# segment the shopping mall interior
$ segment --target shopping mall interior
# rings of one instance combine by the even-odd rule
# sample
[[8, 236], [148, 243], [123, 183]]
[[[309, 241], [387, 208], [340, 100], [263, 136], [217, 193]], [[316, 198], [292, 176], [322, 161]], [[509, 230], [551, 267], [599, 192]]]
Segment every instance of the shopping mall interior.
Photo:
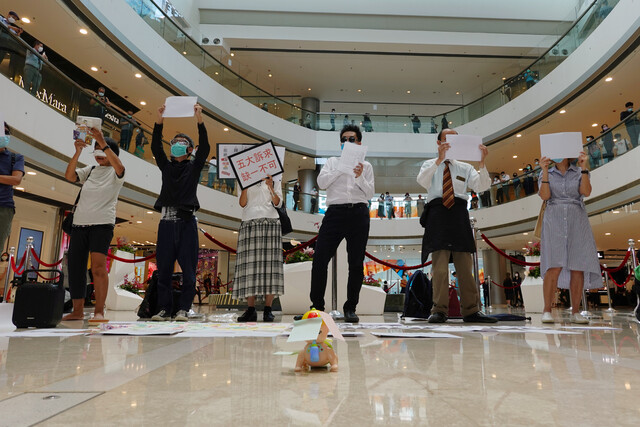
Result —
[[[263, 425], [636, 425], [640, 414], [635, 394], [640, 388], [640, 330], [636, 316], [636, 248], [640, 243], [640, 179], [639, 175], [640, 89], [634, 84], [640, 61], [640, 0], [497, 0], [304, 2], [287, 0], [0, 0], [0, 16], [20, 16], [8, 27], [0, 20], [0, 119], [10, 127], [8, 150], [24, 156], [24, 177], [14, 188], [15, 213], [7, 240], [0, 249], [12, 257], [0, 265], [3, 301], [0, 305], [0, 425], [226, 425], [248, 423]], [[101, 132], [117, 141], [126, 176], [116, 204], [116, 221], [108, 257], [109, 281], [105, 315], [110, 322], [89, 326], [95, 295], [89, 276], [84, 321], [62, 321], [54, 328], [16, 328], [12, 322], [15, 294], [22, 279], [68, 286], [66, 254], [71, 238], [61, 229], [81, 186], [65, 179], [66, 168], [75, 151], [73, 136], [79, 116], [101, 117]], [[357, 323], [346, 323], [337, 316], [332, 346], [340, 368], [296, 372], [297, 357], [306, 353], [304, 341], [292, 341], [294, 317], [308, 308], [314, 243], [330, 203], [316, 179], [329, 158], [341, 155], [340, 130], [346, 124], [358, 125], [375, 180], [375, 193], [368, 203], [370, 221]], [[449, 267], [452, 290], [448, 324], [437, 326], [403, 315], [413, 272], [432, 273], [422, 256], [424, 228], [419, 220], [429, 193], [416, 180], [424, 161], [438, 157], [437, 134], [446, 127], [479, 138], [488, 149], [485, 165], [493, 184], [479, 195], [468, 189], [468, 209], [477, 249], [472, 269], [486, 315], [514, 315], [492, 325], [471, 325], [450, 311], [458, 302], [453, 262]], [[155, 269], [160, 213], [154, 206], [163, 182], [150, 145], [158, 108], [174, 96], [198, 97], [211, 148], [199, 182], [197, 294], [186, 323], [138, 321], [138, 312]], [[534, 232], [541, 208], [540, 185], [541, 134], [580, 132], [593, 190], [584, 200], [602, 271], [602, 287], [585, 291], [579, 305], [589, 325], [573, 325], [568, 291], [556, 294], [552, 324], [543, 323], [539, 241]], [[238, 202], [241, 191], [229, 155], [270, 141], [278, 150], [283, 172], [273, 179], [280, 187], [293, 230], [281, 239], [284, 256], [284, 293], [273, 302], [275, 323], [261, 322], [262, 301], [258, 301], [258, 323], [236, 323], [248, 303], [232, 297], [242, 210]], [[330, 266], [326, 311], [341, 311], [346, 298], [347, 248], [342, 242]], [[198, 129], [192, 116], [164, 120], [163, 149], [169, 154], [171, 136], [182, 132], [196, 139]], [[39, 79], [27, 78], [28, 58], [40, 60]], [[79, 164], [96, 165], [91, 149], [83, 149]], [[28, 268], [61, 270], [34, 278], [24, 271]], [[520, 285], [504, 278], [516, 273], [524, 279]], [[510, 290], [521, 287], [521, 302]]]

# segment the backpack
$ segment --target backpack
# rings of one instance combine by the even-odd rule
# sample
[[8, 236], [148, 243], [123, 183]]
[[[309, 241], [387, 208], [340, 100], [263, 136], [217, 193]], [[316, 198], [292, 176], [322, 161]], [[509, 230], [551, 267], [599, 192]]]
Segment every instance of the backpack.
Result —
[[433, 303], [433, 295], [432, 284], [423, 271], [417, 270], [412, 276], [407, 286], [405, 297], [404, 311], [402, 317], [428, 318], [430, 314]]
[[[137, 314], [140, 319], [149, 319], [158, 312], [157, 303], [157, 297], [158, 272], [156, 269], [152, 274], [152, 275], [145, 293], [144, 298], [137, 310]], [[174, 273], [172, 277], [173, 309], [171, 315], [174, 316], [178, 310], [181, 291], [182, 273]]]

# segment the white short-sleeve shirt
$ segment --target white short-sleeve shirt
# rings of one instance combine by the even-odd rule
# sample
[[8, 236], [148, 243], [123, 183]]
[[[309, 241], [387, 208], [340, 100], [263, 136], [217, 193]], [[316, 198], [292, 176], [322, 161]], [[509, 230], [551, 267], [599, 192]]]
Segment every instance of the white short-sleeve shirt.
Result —
[[117, 198], [124, 182], [124, 172], [122, 177], [118, 177], [113, 167], [109, 166], [97, 166], [91, 171], [92, 166], [76, 169], [79, 180], [83, 185], [80, 198], [74, 214], [74, 225], [90, 225], [115, 224]]

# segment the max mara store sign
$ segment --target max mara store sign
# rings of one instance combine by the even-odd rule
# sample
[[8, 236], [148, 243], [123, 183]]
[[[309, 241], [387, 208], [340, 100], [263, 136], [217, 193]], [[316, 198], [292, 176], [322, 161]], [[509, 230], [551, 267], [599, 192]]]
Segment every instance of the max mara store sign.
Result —
[[[41, 100], [42, 102], [46, 103], [53, 108], [65, 114], [66, 115], [68, 111], [68, 104], [63, 102], [59, 100], [54, 92], [48, 92], [46, 88], [41, 88], [36, 94], [37, 99]], [[19, 77], [19, 86], [24, 88], [24, 84], [23, 79], [21, 74]]]

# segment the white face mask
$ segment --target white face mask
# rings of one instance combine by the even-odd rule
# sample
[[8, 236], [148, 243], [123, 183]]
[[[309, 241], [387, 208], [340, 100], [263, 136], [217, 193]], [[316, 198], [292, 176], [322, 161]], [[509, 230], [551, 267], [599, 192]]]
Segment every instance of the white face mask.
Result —
[[41, 53], [43, 52], [43, 47], [41, 46], [40, 47], [39, 46], [37, 50], [40, 54]]
[[14, 24], [16, 22], [14, 18], [13, 17], [9, 17], [8, 19], [7, 17], [7, 21], [11, 24]]
[[104, 152], [103, 150], [95, 149], [93, 153], [94, 157], [99, 158], [106, 158], [107, 156]]

